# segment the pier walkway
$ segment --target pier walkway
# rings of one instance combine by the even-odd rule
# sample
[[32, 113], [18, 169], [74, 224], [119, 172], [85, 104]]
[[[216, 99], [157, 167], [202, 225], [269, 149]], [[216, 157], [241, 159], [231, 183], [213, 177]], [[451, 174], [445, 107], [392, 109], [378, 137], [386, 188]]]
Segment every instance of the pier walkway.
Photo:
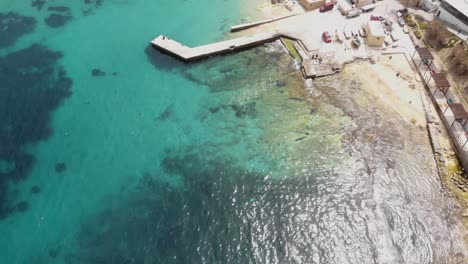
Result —
[[282, 37], [288, 38], [296, 41], [302, 45], [306, 51], [318, 50], [319, 46], [317, 40], [305, 33], [281, 32], [276, 32], [274, 33], [259, 33], [254, 35], [237, 38], [200, 46], [194, 47], [189, 47], [182, 44], [163, 35], [158, 36], [151, 41], [151, 43], [155, 48], [172, 55], [183, 61], [187, 62], [195, 60], [198, 60], [212, 56], [241, 50], [255, 46], [261, 45], [265, 43], [274, 41]]
[[151, 41], [152, 45], [156, 48], [172, 55], [186, 62], [194, 60], [201, 59], [212, 56], [236, 51], [273, 41], [282, 36], [282, 34], [276, 33], [262, 33], [233, 39], [195, 47], [188, 47], [180, 43], [165, 36], [161, 35]]
[[231, 27], [231, 32], [234, 32], [239, 31], [253, 27], [254, 27], [265, 24], [270, 23], [277, 21], [294, 16], [299, 15], [297, 14], [289, 14], [283, 16], [267, 19], [255, 22], [246, 23], [237, 25]]

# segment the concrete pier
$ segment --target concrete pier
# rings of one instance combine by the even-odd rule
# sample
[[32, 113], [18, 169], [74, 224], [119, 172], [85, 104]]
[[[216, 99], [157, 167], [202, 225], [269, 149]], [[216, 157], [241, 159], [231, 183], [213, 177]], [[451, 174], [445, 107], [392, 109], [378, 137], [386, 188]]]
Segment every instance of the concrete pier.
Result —
[[282, 34], [276, 33], [261, 33], [255, 35], [238, 38], [195, 47], [188, 47], [180, 43], [165, 36], [161, 35], [151, 41], [152, 45], [156, 48], [172, 55], [186, 62], [206, 58], [212, 56], [236, 51], [273, 41], [282, 36]]
[[299, 14], [291, 14], [283, 16], [282, 16], [264, 20], [259, 21], [255, 22], [247, 23], [236, 25], [231, 27], [231, 32], [234, 32], [239, 31], [257, 26], [273, 22], [287, 18], [298, 15]]

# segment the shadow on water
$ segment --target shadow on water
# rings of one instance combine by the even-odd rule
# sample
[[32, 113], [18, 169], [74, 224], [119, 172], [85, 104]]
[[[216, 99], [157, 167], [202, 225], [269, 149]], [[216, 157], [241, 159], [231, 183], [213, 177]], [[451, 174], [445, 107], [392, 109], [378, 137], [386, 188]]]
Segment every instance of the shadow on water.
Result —
[[[15, 207], [13, 197], [9, 197], [7, 186], [9, 181], [17, 181], [26, 178], [35, 160], [34, 156], [24, 151], [26, 145], [47, 139], [51, 134], [50, 120], [51, 114], [65, 98], [71, 95], [72, 80], [66, 74], [65, 70], [57, 65], [58, 60], [62, 57], [61, 53], [52, 51], [42, 45], [33, 45], [28, 48], [14, 52], [0, 58], [0, 81], [2, 85], [0, 89], [0, 104], [3, 109], [0, 113], [0, 162], [7, 165], [0, 170], [0, 218], [4, 218], [21, 207]], [[28, 209], [22, 206], [20, 211]]]
[[163, 71], [170, 71], [176, 68], [185, 68], [187, 64], [176, 59], [168, 54], [166, 54], [156, 49], [150, 44], [145, 48], [145, 50], [144, 51], [146, 55], [149, 62], [157, 69]]

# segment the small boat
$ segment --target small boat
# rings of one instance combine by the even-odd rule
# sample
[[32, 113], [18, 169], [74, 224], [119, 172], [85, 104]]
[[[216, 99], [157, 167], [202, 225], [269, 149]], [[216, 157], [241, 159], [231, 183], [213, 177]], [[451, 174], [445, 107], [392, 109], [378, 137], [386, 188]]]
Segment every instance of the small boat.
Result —
[[350, 29], [346, 28], [344, 28], [343, 33], [346, 39], [350, 39], [352, 37], [352, 33]]
[[360, 11], [359, 9], [355, 9], [350, 11], [349, 11], [346, 16], [348, 18], [352, 18], [356, 17], [360, 15]]
[[403, 32], [407, 34], [409, 33], [409, 29], [407, 25], [404, 25], [403, 28]]
[[361, 8], [362, 12], [366, 13], [369, 12], [373, 11], [376, 7], [376, 5], [374, 4], [370, 4], [366, 5]]
[[356, 36], [355, 35], [352, 39], [353, 46], [354, 44], [357, 48], [358, 47], [362, 44], [358, 37]]
[[367, 36], [366, 35], [365, 32], [363, 28], [361, 28], [357, 31], [359, 31], [359, 35], [363, 38]]
[[335, 35], [336, 40], [340, 42], [343, 42], [345, 38], [344, 36], [341, 32], [337, 31]]

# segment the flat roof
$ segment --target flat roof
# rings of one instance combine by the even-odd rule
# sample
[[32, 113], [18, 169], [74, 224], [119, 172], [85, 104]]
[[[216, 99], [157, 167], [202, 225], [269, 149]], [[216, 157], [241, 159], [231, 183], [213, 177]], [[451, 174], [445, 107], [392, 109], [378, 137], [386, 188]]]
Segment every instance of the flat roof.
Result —
[[368, 21], [369, 30], [372, 36], [378, 36], [385, 37], [386, 35], [383, 29], [382, 25], [380, 21]]
[[431, 53], [428, 48], [422, 47], [417, 47], [416, 50], [419, 55], [423, 60], [425, 59], [432, 60], [434, 59]]
[[445, 2], [446, 2], [456, 9], [462, 13], [466, 16], [468, 16], [468, 1], [464, 0], [445, 0]]
[[447, 79], [445, 74], [441, 73], [432, 73], [431, 71], [431, 76], [433, 79], [437, 87], [441, 87], [445, 88], [448, 87], [452, 87]]
[[468, 119], [468, 113], [464, 108], [462, 104], [458, 103], [454, 103], [448, 105], [453, 113], [455, 117], [455, 119], [459, 120], [462, 119]]

